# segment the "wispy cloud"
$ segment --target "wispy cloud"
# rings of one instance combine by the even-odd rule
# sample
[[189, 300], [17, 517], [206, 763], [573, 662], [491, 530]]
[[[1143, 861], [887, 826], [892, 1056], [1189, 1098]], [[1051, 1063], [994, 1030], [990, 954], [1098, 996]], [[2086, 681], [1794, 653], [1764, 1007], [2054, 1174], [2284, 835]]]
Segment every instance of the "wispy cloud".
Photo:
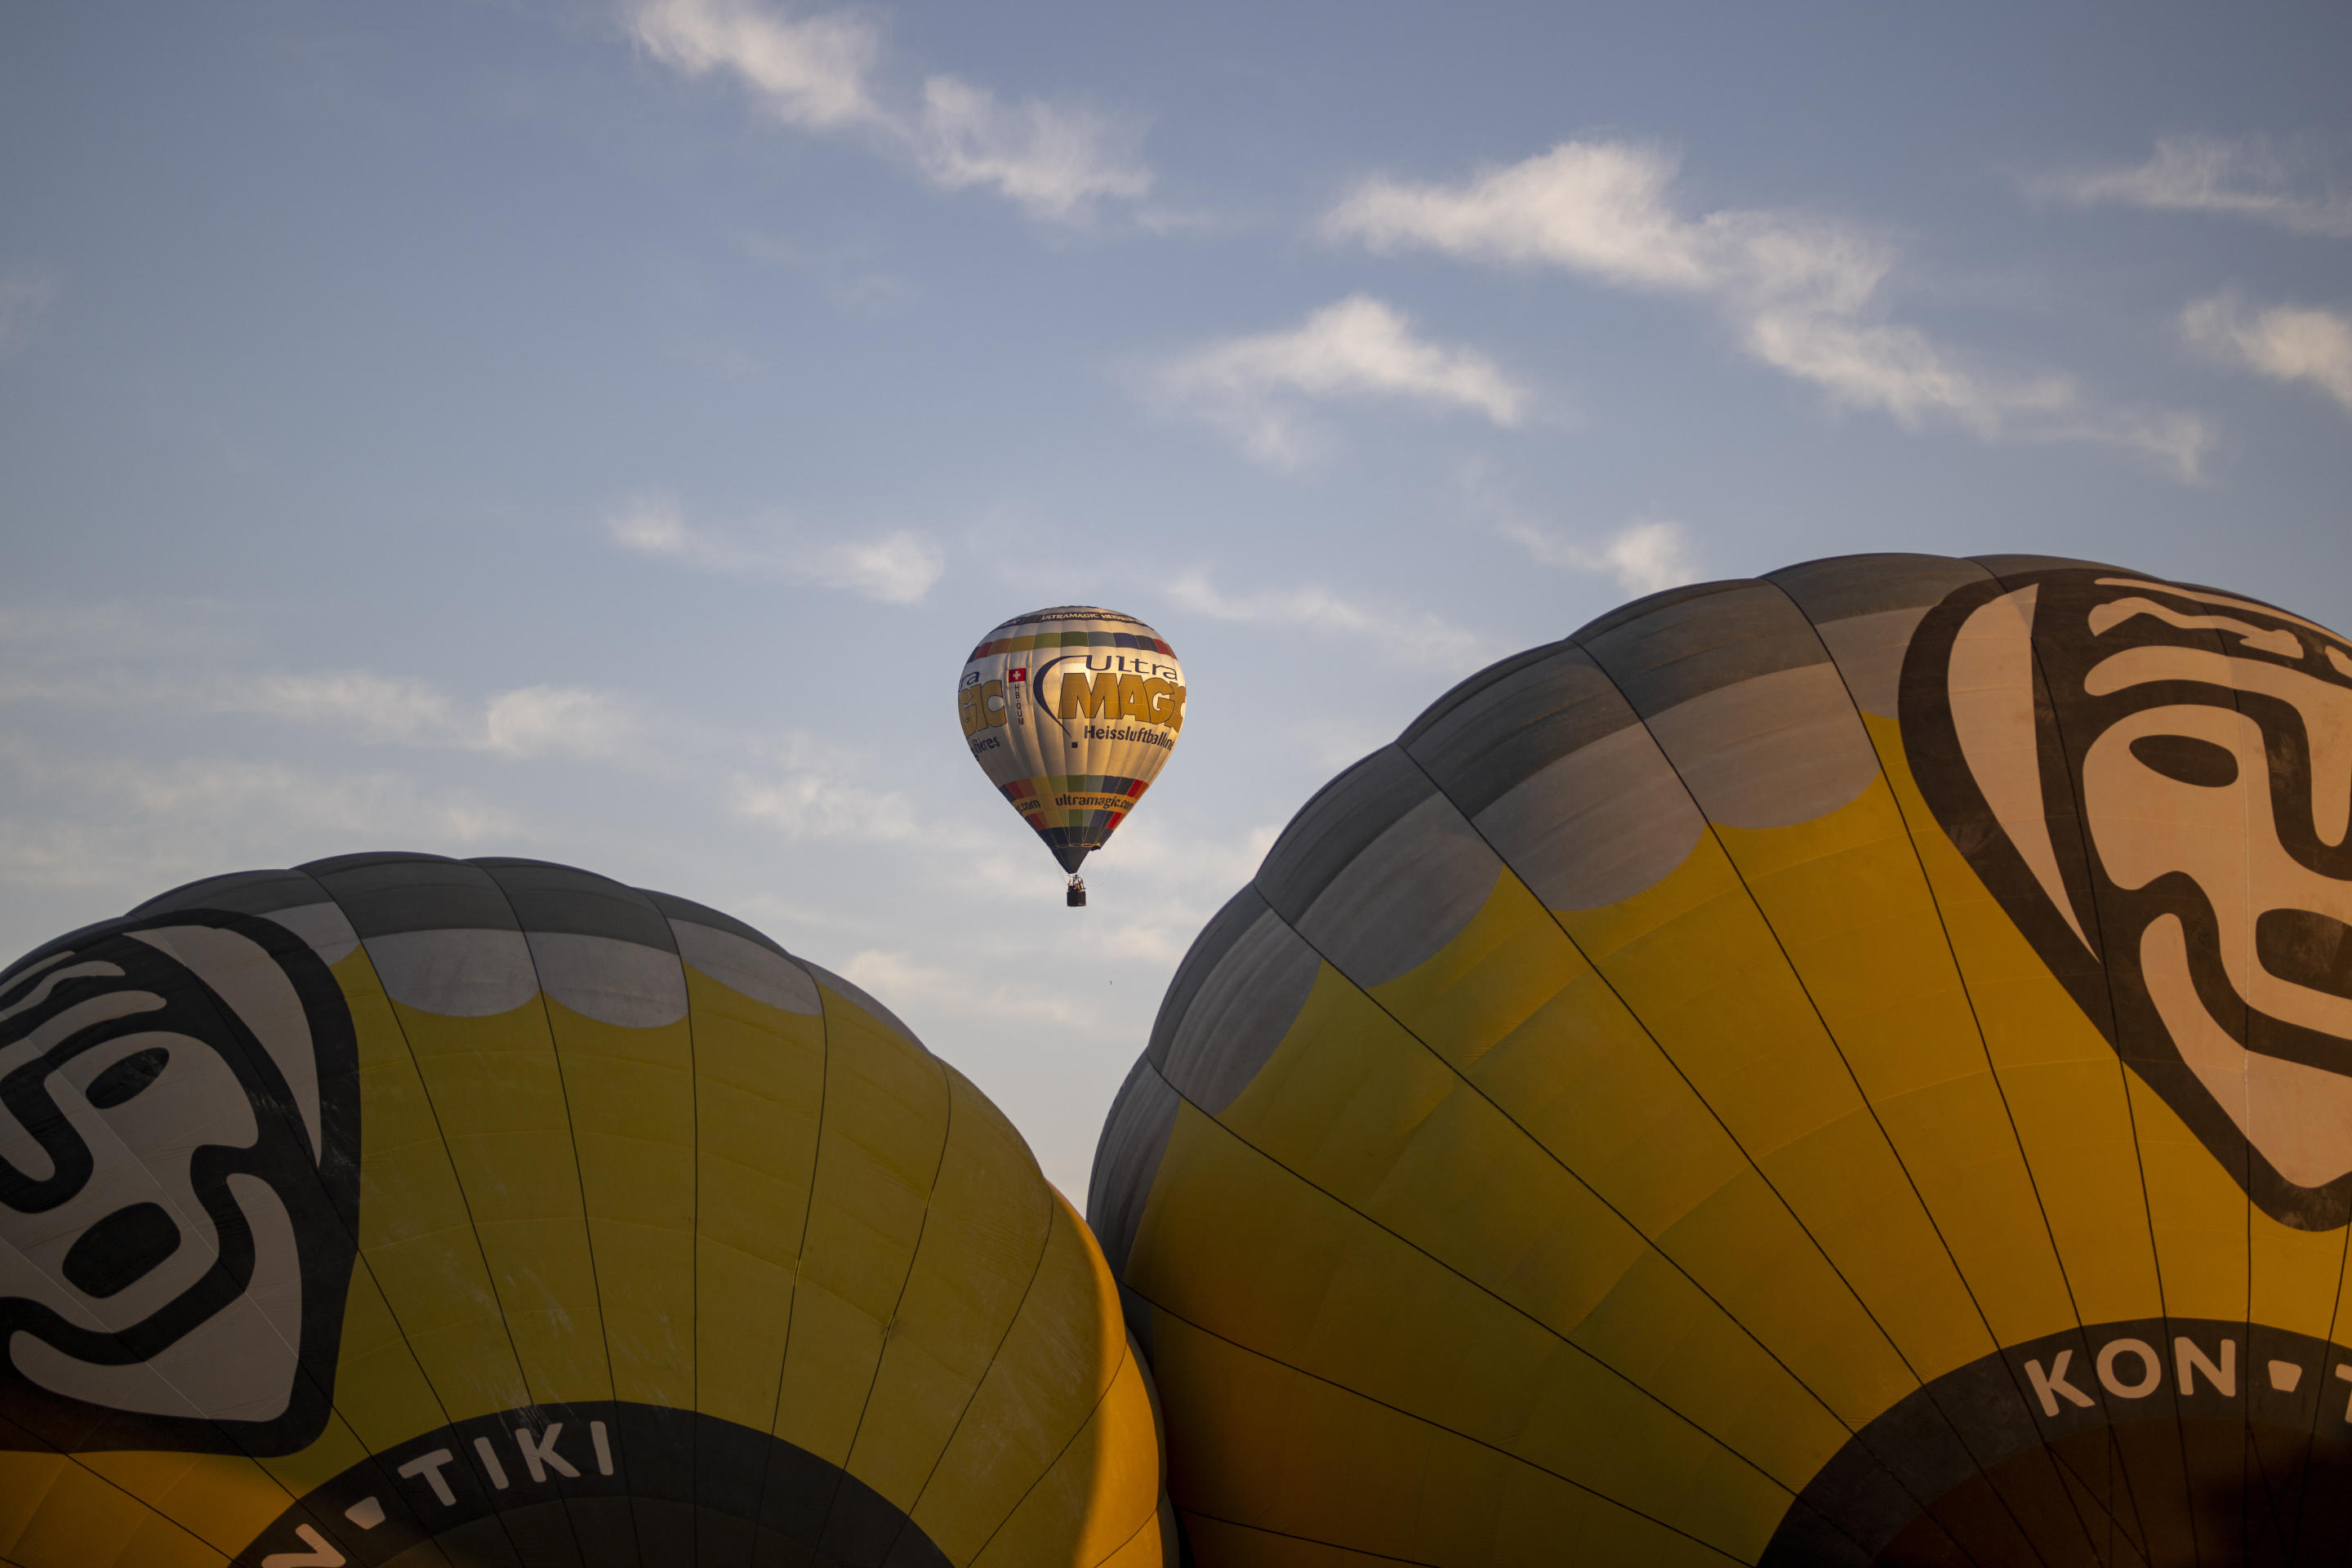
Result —
[[2150, 210], [2214, 214], [2265, 223], [2295, 233], [2324, 237], [2352, 238], [2352, 195], [2336, 187], [2308, 152], [2283, 150], [2265, 139], [2233, 140], [2199, 136], [2158, 139], [2151, 158], [2135, 166], [2056, 172], [2028, 180], [2029, 194], [2078, 205], [2118, 205]]
[[635, 37], [655, 59], [692, 77], [725, 71], [738, 77], [764, 113], [790, 126], [827, 131], [882, 120], [868, 84], [881, 52], [881, 36], [869, 17], [846, 10], [803, 17], [789, 16], [747, 0], [638, 0], [625, 14]]
[[1570, 539], [1521, 519], [1508, 519], [1497, 522], [1497, 533], [1522, 548], [1539, 563], [1580, 571], [1607, 574], [1629, 595], [1641, 595], [1698, 580], [1687, 529], [1678, 521], [1653, 518], [1633, 521], [1591, 543]]
[[1016, 891], [1033, 895], [1052, 886], [1058, 875], [1026, 827], [976, 775], [959, 769], [942, 795], [930, 779], [879, 785], [876, 780], [898, 778], [869, 749], [845, 738], [793, 733], [772, 740], [739, 743], [720, 787], [721, 810], [732, 820], [803, 847], [828, 844], [855, 846], [860, 854], [887, 846], [924, 858], [923, 877], [936, 886], [964, 891]]
[[988, 187], [1040, 217], [1066, 220], [1082, 216], [1101, 199], [1141, 199], [1151, 188], [1152, 175], [1139, 153], [1140, 127], [1082, 107], [1059, 106], [1034, 99], [1002, 105], [992, 91], [949, 76], [934, 76], [926, 80], [916, 142], [921, 165], [933, 181], [950, 189]]
[[790, 540], [753, 544], [687, 524], [682, 509], [664, 497], [639, 497], [621, 504], [606, 518], [608, 534], [621, 547], [721, 574], [835, 588], [888, 604], [908, 605], [919, 602], [945, 572], [946, 551], [927, 534], [899, 529], [865, 539], [816, 543]]
[[1532, 395], [1481, 353], [1419, 337], [1405, 316], [1380, 300], [1359, 293], [1318, 310], [1296, 330], [1223, 340], [1188, 353], [1158, 369], [1155, 389], [1173, 405], [1223, 430], [1259, 460], [1278, 467], [1297, 467], [1312, 460], [1322, 442], [1321, 431], [1301, 410], [1300, 400], [1384, 396], [1442, 410], [1467, 410], [1506, 427], [1516, 427], [1526, 418]]
[[1571, 571], [1608, 574], [1628, 595], [1642, 595], [1700, 579], [1691, 532], [1682, 521], [1661, 516], [1638, 517], [1599, 537], [1574, 535], [1527, 515], [1498, 489], [1483, 464], [1473, 462], [1461, 470], [1461, 481], [1470, 510], [1486, 518], [1498, 536], [1518, 546], [1538, 563]]
[[[1694, 226], [1674, 212], [1666, 195], [1679, 161], [1659, 148], [1616, 142], [1568, 142], [1516, 164], [1487, 168], [1458, 184], [1413, 184], [1378, 176], [1363, 183], [1325, 216], [1324, 231], [1334, 239], [1360, 241], [1378, 251], [1423, 247], [1479, 261], [1563, 267], [1617, 283], [1645, 288], [1701, 289], [1719, 286], [1737, 248], [1736, 228], [1750, 215], [1724, 214]], [[1843, 270], [1871, 265], [1868, 257], [1843, 258]]]
[[1171, 578], [1164, 585], [1169, 597], [1188, 611], [1227, 621], [1285, 625], [1375, 640], [1394, 661], [1443, 669], [1468, 670], [1492, 658], [1486, 640], [1429, 612], [1395, 611], [1358, 604], [1318, 585], [1236, 596], [1219, 592], [1205, 571], [1194, 570]]
[[55, 284], [47, 278], [24, 274], [0, 275], [0, 353], [5, 353], [14, 346], [29, 321], [50, 302], [55, 293]]
[[2352, 412], [2352, 314], [2312, 307], [2283, 305], [2252, 309], [2233, 293], [2225, 292], [2189, 305], [2183, 312], [2180, 328], [2190, 343], [2224, 363], [2283, 381], [2310, 383]]
[[217, 657], [250, 643], [257, 617], [251, 605], [215, 600], [155, 600], [49, 601], [0, 605], [0, 647], [6, 650], [1, 668], [20, 672], [29, 667], [70, 664], [99, 658]]
[[1088, 217], [1104, 200], [1138, 200], [1150, 190], [1153, 175], [1139, 153], [1139, 125], [1081, 106], [1031, 98], [1003, 104], [990, 89], [945, 74], [931, 74], [909, 100], [892, 95], [880, 83], [885, 42], [872, 14], [856, 8], [798, 16], [754, 0], [627, 0], [622, 14], [632, 35], [651, 58], [690, 77], [731, 76], [768, 116], [793, 128], [818, 133], [865, 132], [876, 146], [905, 160], [943, 189], [987, 188], [1040, 218], [1068, 221]]
[[222, 673], [192, 676], [137, 668], [104, 668], [77, 671], [20, 670], [0, 675], [0, 707], [35, 704], [104, 710], [171, 709], [184, 713], [235, 715], [333, 731], [362, 744], [481, 752], [515, 759], [554, 757], [616, 758], [626, 754], [639, 739], [640, 721], [633, 705], [615, 694], [583, 688], [538, 684], [467, 701], [428, 682], [364, 671]]
[[174, 679], [152, 694], [157, 700], [175, 698], [205, 711], [257, 716], [283, 722], [334, 728], [367, 743], [436, 747], [473, 744], [488, 749], [488, 704], [467, 724], [456, 700], [447, 692], [423, 681], [360, 671], [221, 675], [184, 685]]
[[638, 738], [639, 720], [626, 701], [595, 689], [543, 684], [508, 691], [489, 700], [484, 715], [485, 750], [513, 757], [575, 756], [610, 759], [625, 755]]
[[2064, 375], [2053, 372], [2007, 377], [1973, 368], [1917, 328], [1887, 319], [1884, 295], [1898, 258], [1890, 245], [1850, 226], [1791, 214], [1727, 208], [1689, 217], [1674, 198], [1678, 159], [1657, 146], [1616, 141], [1567, 142], [1544, 153], [1446, 184], [1372, 177], [1349, 193], [1324, 216], [1326, 237], [1382, 252], [1419, 248], [1490, 265], [1555, 268], [1617, 287], [1711, 300], [1726, 312], [1750, 356], [1822, 389], [1839, 405], [1883, 412], [1907, 428], [1946, 419], [1985, 437], [2105, 441], [2147, 452], [2193, 479], [2204, 441], [2184, 447], [2177, 418], [2097, 407]]
[[736, 820], [766, 827], [793, 841], [829, 840], [912, 841], [935, 833], [917, 802], [903, 791], [876, 788], [869, 781], [877, 773], [869, 757], [805, 736], [791, 736], [760, 749], [757, 765], [732, 773], [726, 785], [727, 810]]
[[250, 864], [285, 864], [371, 842], [461, 850], [530, 837], [527, 825], [508, 807], [467, 792], [433, 789], [394, 772], [321, 770], [243, 757], [197, 756], [156, 764], [125, 756], [80, 756], [26, 738], [0, 733], [0, 879], [28, 888], [120, 888], [137, 897], [175, 880]]

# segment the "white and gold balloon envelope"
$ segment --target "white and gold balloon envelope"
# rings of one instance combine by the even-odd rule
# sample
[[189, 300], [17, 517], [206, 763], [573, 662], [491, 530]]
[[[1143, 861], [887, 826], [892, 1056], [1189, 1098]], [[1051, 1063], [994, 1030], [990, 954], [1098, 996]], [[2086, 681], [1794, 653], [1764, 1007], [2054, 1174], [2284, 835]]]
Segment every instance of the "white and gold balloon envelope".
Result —
[[988, 778], [1070, 873], [1116, 831], [1168, 761], [1184, 722], [1186, 682], [1172, 649], [1150, 626], [1118, 612], [1086, 606], [1060, 606], [1021, 616], [996, 627], [972, 650], [958, 679], [958, 710], [967, 745]]
[[1088, 1206], [1165, 1401], [1173, 1497], [1202, 1564], [2204, 1564], [2352, 1558], [2352, 643], [2245, 595], [2081, 562], [1845, 557], [1650, 596], [1471, 678], [1308, 804], [1185, 959], [1101, 1137]]
[[0, 1560], [22, 1568], [729, 1564], [1157, 1566], [1169, 1561], [1153, 1405], [1097, 1247], [997, 1109], [865, 992], [716, 910], [547, 863], [371, 854], [199, 882], [47, 945], [0, 974]]

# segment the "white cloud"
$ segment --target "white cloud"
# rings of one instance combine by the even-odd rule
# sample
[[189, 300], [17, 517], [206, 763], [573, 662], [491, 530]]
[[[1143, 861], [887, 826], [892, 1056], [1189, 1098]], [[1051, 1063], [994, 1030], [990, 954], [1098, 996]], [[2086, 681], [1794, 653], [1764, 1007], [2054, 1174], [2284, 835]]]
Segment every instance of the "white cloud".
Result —
[[727, 70], [739, 77], [765, 111], [786, 124], [822, 131], [880, 119], [867, 85], [882, 45], [872, 21], [850, 10], [797, 18], [779, 15], [750, 0], [642, 0], [628, 9], [625, 19], [636, 40], [657, 60], [692, 77]]
[[1543, 564], [1609, 574], [1627, 595], [1639, 596], [1698, 580], [1687, 529], [1679, 521], [1653, 519], [1633, 521], [1591, 545], [1564, 538], [1527, 520], [1507, 516], [1497, 521], [1496, 532], [1525, 549], [1531, 558]]
[[1597, 541], [1571, 536], [1526, 515], [1499, 491], [1483, 462], [1472, 461], [1462, 469], [1460, 479], [1469, 507], [1488, 519], [1496, 535], [1517, 545], [1538, 563], [1580, 572], [1607, 574], [1628, 596], [1639, 596], [1701, 579], [1690, 531], [1682, 521], [1661, 516], [1638, 517]]
[[1677, 216], [1664, 199], [1677, 160], [1659, 149], [1628, 144], [1569, 142], [1517, 164], [1484, 170], [1461, 185], [1411, 184], [1380, 176], [1362, 184], [1326, 216], [1323, 227], [1332, 238], [1359, 240], [1378, 251], [1428, 247], [1459, 258], [1517, 264], [1544, 264], [1584, 271], [1614, 282], [1652, 288], [1705, 289], [1717, 281], [1717, 262], [1702, 253], [1706, 236]]
[[1505, 427], [1517, 427], [1526, 417], [1531, 395], [1482, 353], [1419, 338], [1405, 317], [1378, 300], [1359, 294], [1317, 310], [1296, 330], [1224, 340], [1187, 353], [1159, 369], [1157, 389], [1179, 406], [1229, 433], [1260, 461], [1286, 468], [1312, 459], [1319, 433], [1297, 408], [1297, 398], [1388, 396], [1438, 408], [1471, 410]]
[[1822, 387], [1842, 405], [1885, 411], [1906, 428], [1916, 429], [1931, 416], [1944, 415], [1988, 437], [1998, 436], [2020, 416], [2046, 415], [2072, 408], [2080, 397], [2068, 377], [2047, 374], [2024, 381], [1989, 380], [1955, 366], [1946, 353], [1916, 329], [1889, 323], [1857, 321], [1840, 309], [1824, 309], [1818, 300], [1758, 307], [1746, 314], [1745, 344], [1758, 359]]
[[920, 601], [946, 571], [946, 552], [936, 541], [916, 531], [898, 530], [866, 539], [816, 544], [788, 541], [751, 546], [709, 531], [688, 527], [681, 509], [665, 498], [635, 498], [617, 508], [607, 519], [608, 534], [622, 547], [726, 575], [819, 585], [851, 592], [886, 604], [910, 605]]
[[640, 552], [675, 557], [714, 569], [726, 569], [733, 564], [732, 550], [720, 542], [690, 531], [677, 503], [659, 497], [637, 497], [619, 506], [607, 519], [607, 530], [615, 542]]
[[363, 743], [484, 752], [516, 759], [563, 756], [608, 759], [624, 755], [636, 738], [639, 722], [632, 704], [614, 694], [583, 688], [539, 685], [500, 692], [470, 703], [419, 680], [352, 671], [310, 674], [226, 675], [158, 693], [196, 710], [252, 715], [283, 722], [339, 729]]
[[1654, 520], [1632, 523], [1602, 542], [1601, 558], [1628, 593], [1646, 594], [1699, 580], [1692, 561], [1686, 532], [1683, 524], [1670, 520]]
[[925, 79], [917, 102], [893, 102], [877, 83], [883, 50], [880, 30], [868, 14], [852, 8], [797, 16], [755, 0], [626, 0], [623, 16], [632, 35], [652, 58], [693, 78], [723, 72], [735, 78], [770, 116], [792, 127], [823, 133], [864, 130], [877, 145], [907, 160], [942, 189], [990, 189], [1040, 218], [1083, 220], [1105, 199], [1136, 200], [1149, 193], [1153, 175], [1139, 155], [1138, 126], [1090, 110], [1032, 98], [1003, 104], [990, 89], [940, 73]]
[[1135, 129], [1087, 110], [1055, 106], [1034, 99], [1012, 106], [1000, 105], [992, 91], [946, 75], [925, 81], [918, 146], [921, 164], [933, 180], [949, 189], [988, 186], [1040, 217], [1068, 220], [1102, 197], [1141, 198], [1151, 187], [1152, 174], [1139, 156]]
[[540, 685], [501, 693], [488, 703], [484, 717], [486, 750], [513, 757], [570, 756], [608, 758], [624, 754], [635, 738], [636, 718], [629, 705], [611, 695], [588, 689]]
[[2047, 425], [2015, 431], [2018, 439], [2111, 447], [2153, 461], [2185, 482], [2195, 483], [2201, 476], [2205, 460], [2219, 444], [2221, 437], [2212, 422], [2197, 414], [2147, 409], [2086, 409], [2079, 420], [2055, 420]]
[[2352, 195], [2312, 179], [2312, 160], [2281, 153], [2266, 141], [2187, 136], [2159, 139], [2149, 161], [2133, 167], [2054, 173], [2027, 182], [2030, 193], [2078, 205], [2122, 205], [2151, 210], [2218, 214], [2266, 223], [2299, 234], [2338, 238], [2352, 237]]
[[869, 541], [838, 543], [822, 548], [811, 575], [820, 584], [853, 591], [884, 603], [908, 604], [919, 601], [945, 571], [943, 549], [924, 535], [898, 530]]
[[[1486, 264], [1559, 268], [1614, 286], [1711, 300], [1727, 313], [1752, 357], [1822, 389], [1837, 405], [1885, 412], [1907, 428], [1946, 418], [1984, 436], [2108, 441], [2148, 450], [2117, 432], [2147, 424], [2150, 415], [2095, 408], [2063, 374], [2000, 377], [1971, 369], [1918, 329], [1885, 320], [1883, 294], [1897, 258], [1890, 246], [1850, 226], [1790, 214], [1728, 209], [1686, 217], [1673, 198], [1677, 159], [1657, 147], [1621, 142], [1570, 142], [1510, 166], [1486, 169], [1451, 185], [1373, 177], [1345, 196], [1323, 219], [1326, 237], [1384, 252], [1417, 248]], [[2183, 460], [2177, 443], [2165, 453], [2185, 478], [2193, 478], [2201, 444]]]
[[1195, 613], [1228, 621], [1280, 624], [1377, 640], [1394, 661], [1448, 670], [1469, 670], [1492, 658], [1487, 640], [1432, 613], [1391, 612], [1356, 604], [1318, 585], [1234, 597], [1217, 591], [1205, 571], [1194, 570], [1168, 580], [1164, 590], [1176, 604]]
[[2231, 365], [2284, 381], [2311, 383], [2352, 412], [2352, 315], [2317, 308], [2282, 305], [2252, 311], [2236, 295], [2225, 292], [2188, 306], [2180, 321], [2183, 333], [2193, 345]]

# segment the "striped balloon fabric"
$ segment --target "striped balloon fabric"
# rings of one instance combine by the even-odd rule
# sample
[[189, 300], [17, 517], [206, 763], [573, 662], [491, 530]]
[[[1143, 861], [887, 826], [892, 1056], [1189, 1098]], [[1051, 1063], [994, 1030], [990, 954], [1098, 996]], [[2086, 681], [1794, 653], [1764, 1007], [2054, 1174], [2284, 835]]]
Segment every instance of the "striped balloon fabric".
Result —
[[1186, 692], [1182, 670], [1167, 641], [1135, 617], [1090, 606], [1064, 606], [1033, 612], [999, 626], [973, 649], [958, 679], [958, 712], [968, 747], [990, 780], [1036, 833], [1066, 870], [1075, 873], [1088, 853], [1103, 846], [1161, 771], [1183, 726]]

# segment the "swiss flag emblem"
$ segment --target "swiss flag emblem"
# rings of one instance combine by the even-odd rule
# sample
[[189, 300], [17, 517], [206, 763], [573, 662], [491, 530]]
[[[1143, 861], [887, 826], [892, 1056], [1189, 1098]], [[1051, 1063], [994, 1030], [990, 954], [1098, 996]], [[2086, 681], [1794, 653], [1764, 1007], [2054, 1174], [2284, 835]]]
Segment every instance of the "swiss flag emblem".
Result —
[[1026, 668], [1016, 668], [1009, 670], [1007, 678], [1010, 681], [1016, 682], [1025, 681], [1027, 673]]

